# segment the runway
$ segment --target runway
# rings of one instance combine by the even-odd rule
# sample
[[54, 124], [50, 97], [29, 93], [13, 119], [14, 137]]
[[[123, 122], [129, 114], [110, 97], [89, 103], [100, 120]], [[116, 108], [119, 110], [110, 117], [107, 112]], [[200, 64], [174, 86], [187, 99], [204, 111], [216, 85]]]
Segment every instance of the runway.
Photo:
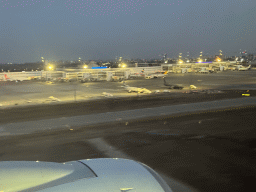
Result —
[[213, 101], [207, 102], [191, 103], [187, 104], [166, 106], [151, 108], [147, 108], [131, 110], [111, 112], [93, 114], [89, 115], [76, 116], [42, 120], [15, 123], [1, 124], [1, 130], [0, 135], [4, 136], [8, 135], [25, 134], [30, 134], [36, 132], [51, 130], [61, 128], [66, 128], [84, 126], [89, 125], [106, 123], [118, 121], [122, 121], [131, 120], [150, 117], [170, 115], [180, 113], [190, 113], [205, 110], [210, 110], [226, 108], [243, 106], [256, 104], [256, 97], [246, 97], [244, 98], [232, 99]]

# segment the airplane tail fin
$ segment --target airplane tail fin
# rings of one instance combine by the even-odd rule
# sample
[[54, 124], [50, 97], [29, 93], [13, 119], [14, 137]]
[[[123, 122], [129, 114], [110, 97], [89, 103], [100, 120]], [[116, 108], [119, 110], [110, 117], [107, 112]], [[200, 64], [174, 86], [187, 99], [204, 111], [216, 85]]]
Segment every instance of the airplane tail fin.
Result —
[[6, 80], [9, 79], [11, 79], [6, 75], [8, 74], [4, 74]]
[[123, 86], [121, 87], [128, 87], [130, 86], [126, 84], [124, 80], [123, 82]]

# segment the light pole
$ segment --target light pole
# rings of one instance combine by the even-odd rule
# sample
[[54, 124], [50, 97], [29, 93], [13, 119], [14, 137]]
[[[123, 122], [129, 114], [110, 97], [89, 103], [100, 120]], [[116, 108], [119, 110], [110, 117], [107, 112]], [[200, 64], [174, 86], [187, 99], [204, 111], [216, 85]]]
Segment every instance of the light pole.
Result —
[[76, 83], [74, 83], [74, 99], [76, 103]]

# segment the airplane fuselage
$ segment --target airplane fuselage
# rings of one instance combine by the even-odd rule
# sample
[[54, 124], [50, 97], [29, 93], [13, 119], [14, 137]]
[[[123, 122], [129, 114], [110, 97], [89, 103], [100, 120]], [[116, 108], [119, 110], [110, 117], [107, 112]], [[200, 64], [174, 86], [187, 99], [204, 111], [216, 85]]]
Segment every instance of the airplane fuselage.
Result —
[[183, 89], [184, 87], [180, 85], [174, 85], [170, 84], [165, 81], [165, 78], [163, 78], [164, 80], [164, 85], [169, 87], [169, 89]]

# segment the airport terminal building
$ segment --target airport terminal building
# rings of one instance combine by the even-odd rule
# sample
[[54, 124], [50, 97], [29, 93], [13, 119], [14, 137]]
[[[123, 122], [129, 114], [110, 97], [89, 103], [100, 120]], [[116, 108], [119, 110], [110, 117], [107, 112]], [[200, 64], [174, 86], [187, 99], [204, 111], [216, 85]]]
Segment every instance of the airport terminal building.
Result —
[[116, 81], [125, 79], [129, 79], [130, 76], [135, 74], [143, 76], [154, 73], [167, 71], [169, 73], [187, 73], [214, 70], [216, 71], [233, 70], [237, 69], [238, 65], [236, 63], [228, 62], [206, 62], [204, 63], [195, 63], [173, 64], [160, 64], [140, 63], [136, 63], [135, 67], [123, 68], [115, 68], [99, 67], [94, 64], [87, 68], [57, 68], [56, 70], [44, 71], [18, 72], [6, 72], [0, 73], [0, 80], [21, 80], [42, 79], [49, 80], [47, 81], [62, 79], [67, 80], [74, 79], [79, 80], [100, 81]]

